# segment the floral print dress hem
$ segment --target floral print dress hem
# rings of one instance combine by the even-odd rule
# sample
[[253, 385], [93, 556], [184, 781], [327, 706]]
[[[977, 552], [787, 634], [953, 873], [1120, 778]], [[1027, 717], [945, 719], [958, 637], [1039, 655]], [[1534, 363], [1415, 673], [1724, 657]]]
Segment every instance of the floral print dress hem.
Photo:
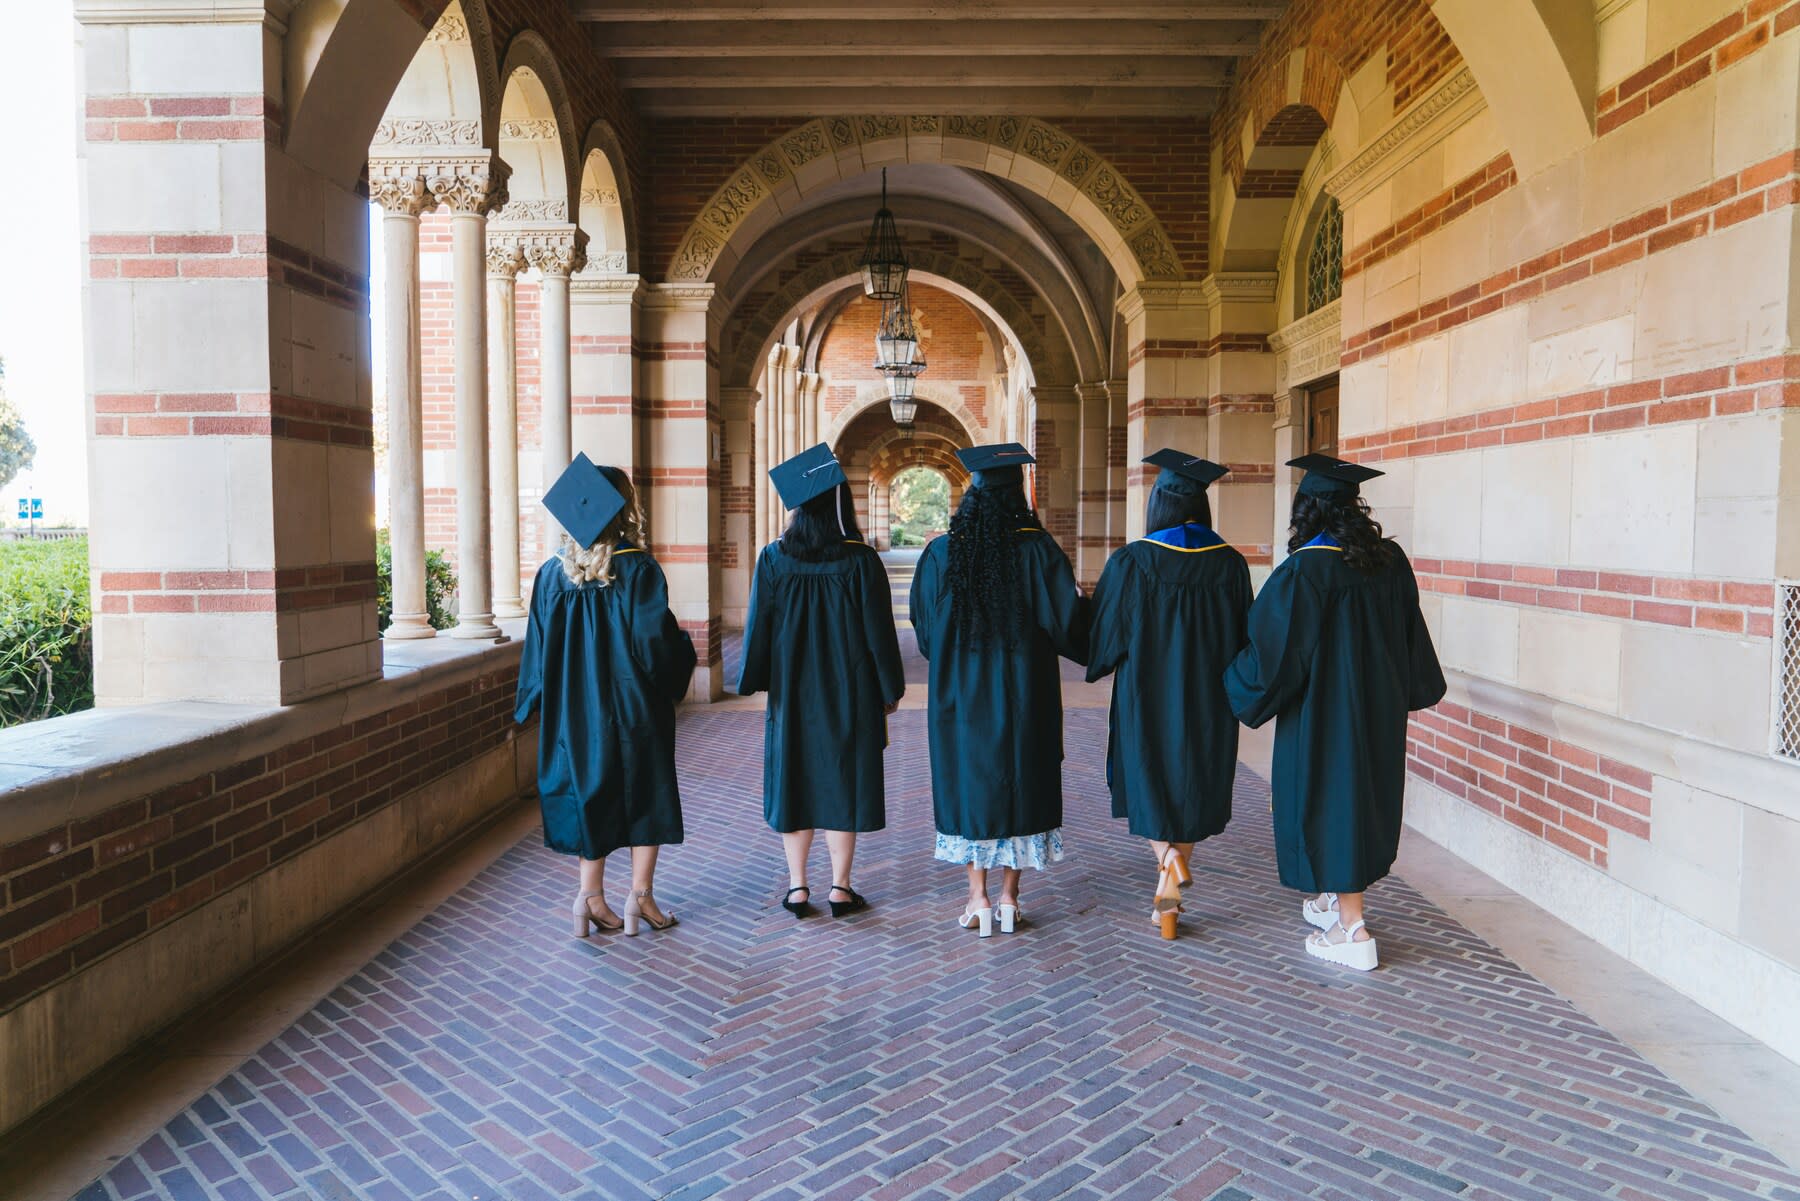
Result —
[[1063, 860], [1064, 852], [1061, 827], [1046, 832], [1022, 837], [980, 840], [970, 840], [957, 835], [937, 834], [934, 855], [935, 859], [951, 863], [969, 865], [985, 870], [1003, 868], [1019, 870], [1024, 868], [1045, 869], [1050, 863]]

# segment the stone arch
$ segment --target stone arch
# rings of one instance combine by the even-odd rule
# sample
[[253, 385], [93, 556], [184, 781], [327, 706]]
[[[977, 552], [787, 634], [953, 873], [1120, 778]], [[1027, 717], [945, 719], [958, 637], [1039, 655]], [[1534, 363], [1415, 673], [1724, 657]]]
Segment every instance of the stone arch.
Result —
[[[993, 216], [941, 200], [908, 197], [899, 229], [908, 246], [917, 245], [917, 232], [952, 235], [965, 249], [963, 257], [992, 258], [1026, 283], [1042, 303], [1050, 324], [1059, 329], [1075, 360], [1078, 376], [1097, 379], [1105, 373], [1108, 341], [1100, 307], [1081, 282], [1072, 262], [1038, 250], [1027, 238], [1006, 227]], [[834, 238], [850, 238], [859, 246], [866, 234], [870, 213], [866, 199], [850, 198], [805, 211], [805, 242], [792, 242], [779, 237], [780, 229], [763, 236], [747, 253], [730, 279], [723, 281], [727, 303], [734, 305], [769, 276], [792, 270], [795, 256]]]
[[610, 123], [600, 119], [591, 126], [581, 149], [577, 223], [588, 236], [589, 269], [616, 274], [638, 270], [635, 212], [631, 194], [629, 173], [624, 170], [621, 146]]
[[1335, 199], [1325, 190], [1325, 182], [1340, 164], [1333, 139], [1326, 138], [1321, 141], [1304, 171], [1281, 239], [1278, 256], [1277, 305], [1278, 321], [1285, 323], [1305, 316], [1307, 267], [1308, 256], [1325, 209]]
[[1235, 178], [1226, 181], [1219, 207], [1220, 239], [1217, 269], [1223, 272], [1272, 272], [1281, 268], [1281, 250], [1307, 169], [1317, 158], [1322, 145], [1330, 157], [1327, 114], [1310, 104], [1290, 103], [1261, 119], [1248, 117], [1242, 131], [1242, 168]]
[[[749, 313], [735, 311], [725, 327], [730, 340], [723, 348], [720, 377], [728, 385], [749, 386], [775, 341], [797, 313], [810, 308], [838, 290], [852, 285], [859, 277], [859, 250], [846, 250], [810, 265]], [[931, 251], [916, 251], [909, 254], [917, 278], [936, 284], [983, 311], [1019, 343], [1028, 360], [1035, 364], [1055, 361], [1026, 308], [979, 269], [961, 259]]]
[[[983, 435], [983, 428], [960, 396], [922, 377], [915, 385], [915, 398], [938, 408], [960, 428], [968, 446], [977, 445]], [[867, 412], [889, 402], [884, 384], [868, 384], [860, 389], [854, 402], [832, 417], [821, 436], [826, 443], [835, 447], [853, 423]]]
[[1221, 148], [1224, 181], [1236, 190], [1246, 170], [1259, 169], [1252, 160], [1258, 145], [1278, 145], [1282, 138], [1304, 137], [1311, 123], [1301, 115], [1308, 109], [1319, 118], [1316, 133], [1303, 145], [1312, 146], [1327, 128], [1337, 125], [1341, 107], [1347, 110], [1346, 116], [1354, 115], [1355, 103], [1341, 104], [1348, 94], [1348, 76], [1336, 57], [1314, 43], [1290, 50], [1285, 62], [1278, 62], [1272, 67], [1280, 81], [1278, 85], [1258, 87], [1234, 137], [1228, 137]]
[[1461, 54], [1490, 108], [1521, 179], [1577, 151], [1592, 139], [1598, 77], [1596, 9], [1593, 5], [1568, 3], [1564, 0], [1435, 0], [1432, 10]]
[[575, 209], [574, 186], [579, 174], [571, 103], [553, 53], [539, 34], [528, 30], [517, 35], [507, 49], [496, 145], [504, 162], [511, 168], [507, 184], [509, 199], [496, 218], [504, 222], [569, 222]]
[[[307, 118], [296, 117], [290, 126], [290, 142], [299, 141], [303, 151], [319, 138], [338, 139], [347, 148], [337, 153], [355, 156], [358, 175], [368, 156], [428, 155], [445, 151], [476, 156], [495, 143], [500, 104], [498, 64], [484, 0], [451, 0], [431, 28], [418, 40], [370, 126], [367, 141], [360, 140], [341, 123], [362, 117], [353, 99], [341, 95], [328, 102], [317, 89], [332, 84], [315, 73], [306, 90], [315, 100]], [[340, 24], [332, 27], [327, 51], [337, 47], [347, 56], [354, 48], [341, 44], [355, 39]], [[366, 75], [339, 83], [335, 91], [373, 92]], [[345, 66], [335, 55], [313, 64], [321, 70]], [[402, 44], [391, 40], [367, 52], [390, 54]], [[344, 167], [333, 162], [325, 165], [329, 174], [341, 178]], [[374, 75], [377, 65], [364, 63], [365, 71]]]
[[961, 166], [1006, 178], [1056, 204], [1094, 240], [1127, 291], [1146, 279], [1184, 279], [1185, 271], [1163, 226], [1123, 173], [1095, 150], [1056, 127], [1034, 118], [1007, 116], [863, 115], [818, 118], [799, 126], [755, 151], [710, 197], [683, 236], [668, 273], [673, 281], [727, 279], [741, 254], [733, 245], [756, 237], [799, 200], [825, 185], [899, 162], [938, 163]]

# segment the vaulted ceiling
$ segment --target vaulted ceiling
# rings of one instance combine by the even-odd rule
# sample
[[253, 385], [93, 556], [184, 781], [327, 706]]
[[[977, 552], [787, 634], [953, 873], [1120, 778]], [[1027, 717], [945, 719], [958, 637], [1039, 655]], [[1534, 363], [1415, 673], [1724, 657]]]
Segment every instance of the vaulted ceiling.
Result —
[[1213, 109], [1241, 59], [1255, 52], [1264, 25], [1285, 10], [1288, 0], [1168, 0], [1132, 3], [1121, 0], [983, 0], [935, 3], [886, 0], [567, 0], [642, 112], [653, 119], [693, 116], [785, 116], [832, 111], [869, 113], [972, 112], [1028, 114], [1044, 117], [1150, 115], [1204, 116]]

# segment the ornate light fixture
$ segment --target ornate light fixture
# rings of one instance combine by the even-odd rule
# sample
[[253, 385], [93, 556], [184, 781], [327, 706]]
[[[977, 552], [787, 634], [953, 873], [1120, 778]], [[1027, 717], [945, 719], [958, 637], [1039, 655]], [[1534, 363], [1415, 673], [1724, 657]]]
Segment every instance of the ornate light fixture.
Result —
[[916, 416], [917, 402], [914, 395], [918, 369], [890, 370], [886, 375], [890, 398], [890, 412], [896, 424], [903, 430], [909, 430]]
[[876, 338], [877, 357], [874, 367], [884, 373], [900, 369], [917, 367], [916, 374], [924, 369], [926, 361], [921, 357], [916, 325], [913, 318], [907, 284], [903, 281], [899, 298], [884, 303]]
[[887, 206], [885, 167], [882, 174], [882, 203], [874, 218], [860, 263], [865, 293], [869, 298], [886, 301], [900, 299], [908, 272], [908, 265], [893, 215]]

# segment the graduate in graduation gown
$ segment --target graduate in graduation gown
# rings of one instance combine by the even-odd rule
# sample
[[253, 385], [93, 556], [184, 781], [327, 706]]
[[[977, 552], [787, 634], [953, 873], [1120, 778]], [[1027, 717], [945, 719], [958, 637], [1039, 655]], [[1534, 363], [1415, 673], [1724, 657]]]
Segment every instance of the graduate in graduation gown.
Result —
[[1191, 881], [1189, 862], [1194, 844], [1223, 831], [1230, 819], [1239, 727], [1222, 684], [1223, 671], [1244, 645], [1252, 592], [1245, 558], [1213, 530], [1206, 486], [1227, 473], [1226, 467], [1168, 448], [1143, 460], [1161, 469], [1146, 506], [1147, 536], [1112, 552], [1095, 590], [1087, 678], [1091, 683], [1116, 672], [1110, 710], [1107, 773], [1114, 817], [1127, 819], [1130, 833], [1149, 840], [1160, 869], [1151, 913], [1164, 938], [1176, 938], [1181, 887]]
[[[675, 706], [685, 693], [697, 658], [690, 639], [671, 615], [663, 571], [645, 550], [645, 520], [629, 478], [615, 467], [595, 465], [582, 453], [545, 495], [543, 503], [569, 533], [560, 553], [544, 563], [535, 575], [514, 714], [520, 724], [539, 711], [538, 784], [546, 846], [580, 858], [580, 890], [573, 907], [574, 933], [585, 938], [590, 928], [636, 934], [643, 923], [659, 931], [675, 924], [674, 914], [662, 912], [651, 893], [659, 846], [684, 841], [674, 756]], [[622, 846], [631, 848], [632, 890], [620, 919], [603, 897], [605, 856]]]
[[974, 476], [945, 536], [931, 541], [920, 559], [911, 592], [910, 613], [921, 653], [929, 661], [928, 726], [937, 836], [935, 858], [968, 866], [970, 894], [958, 924], [990, 935], [995, 915], [986, 890], [989, 869], [1003, 871], [998, 917], [1003, 933], [1016, 927], [1021, 868], [1041, 868], [1062, 856], [1062, 707], [1059, 656], [1086, 663], [1088, 611], [1065, 554], [1042, 526], [1025, 498], [1023, 466], [1035, 460], [1017, 443], [956, 452]]
[[825, 830], [833, 870], [828, 902], [833, 917], [848, 915], [867, 903], [850, 885], [856, 834], [885, 827], [884, 764], [887, 714], [894, 712], [905, 688], [888, 577], [877, 553], [862, 541], [846, 476], [827, 445], [821, 443], [769, 472], [792, 517], [781, 539], [764, 548], [756, 564], [744, 637], [744, 662], [737, 689], [740, 694], [769, 693], [764, 760], [764, 818], [783, 838], [791, 884], [782, 904], [798, 918], [810, 912], [807, 861], [816, 828]]
[[1408, 714], [1441, 701], [1447, 687], [1420, 609], [1414, 570], [1398, 545], [1384, 537], [1358, 487], [1382, 472], [1323, 455], [1307, 455], [1288, 464], [1307, 471], [1294, 500], [1288, 557], [1271, 575], [1251, 608], [1248, 645], [1226, 672], [1225, 683], [1235, 713], [1252, 728], [1276, 718], [1272, 781], [1272, 804], [1279, 874], [1284, 885], [1309, 891], [1302, 916], [1320, 929], [1305, 944], [1309, 955], [1365, 971], [1378, 965], [1377, 945], [1365, 925], [1362, 892], [1387, 874], [1397, 853], [1401, 827]]

